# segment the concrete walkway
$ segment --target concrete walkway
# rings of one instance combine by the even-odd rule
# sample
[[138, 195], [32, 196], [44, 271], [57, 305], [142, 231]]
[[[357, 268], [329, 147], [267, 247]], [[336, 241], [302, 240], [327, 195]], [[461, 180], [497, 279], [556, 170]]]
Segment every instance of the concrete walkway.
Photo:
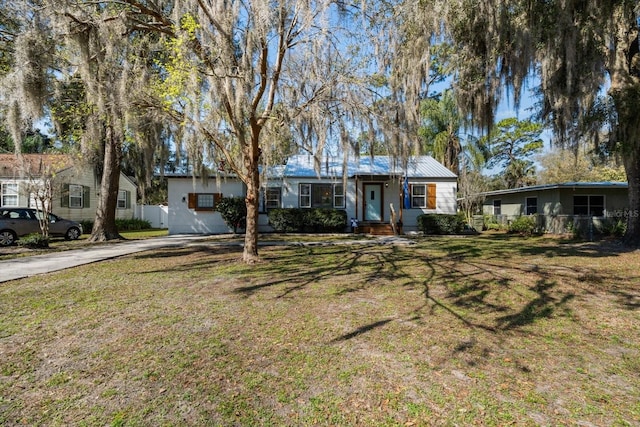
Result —
[[[42, 255], [28, 256], [0, 261], [0, 283], [46, 273], [57, 271], [82, 265], [101, 261], [135, 253], [169, 247], [183, 247], [196, 242], [212, 246], [243, 246], [243, 242], [211, 239], [205, 235], [175, 235], [171, 236], [103, 244], [98, 244], [80, 249], [56, 252]], [[358, 245], [362, 246], [393, 245], [406, 245], [415, 244], [411, 240], [397, 236], [386, 236], [373, 239], [368, 239], [312, 241], [306, 242], [260, 240], [258, 246], [329, 246]]]

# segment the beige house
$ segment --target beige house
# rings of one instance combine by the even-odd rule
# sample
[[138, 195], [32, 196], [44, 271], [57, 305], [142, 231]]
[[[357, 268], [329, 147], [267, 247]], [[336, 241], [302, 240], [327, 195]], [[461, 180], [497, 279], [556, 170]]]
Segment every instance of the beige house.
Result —
[[536, 215], [540, 226], [543, 230], [553, 233], [563, 233], [578, 222], [587, 223], [591, 222], [596, 226], [606, 221], [626, 220], [630, 216], [636, 216], [640, 214], [629, 210], [628, 193], [628, 184], [624, 182], [571, 182], [567, 183], [539, 185], [513, 189], [492, 191], [484, 193], [483, 214], [492, 216], [499, 222], [506, 223], [522, 215]]
[[[67, 155], [51, 154], [26, 154], [19, 156], [12, 154], [0, 154], [0, 206], [5, 207], [19, 206], [24, 207], [37, 207], [37, 192], [44, 188], [46, 182], [51, 181], [51, 189], [52, 213], [64, 218], [78, 221], [87, 220], [94, 220], [100, 186], [100, 181], [91, 167], [75, 165], [72, 157]], [[133, 218], [136, 210], [136, 185], [122, 173], [120, 176], [116, 217], [124, 219]]]

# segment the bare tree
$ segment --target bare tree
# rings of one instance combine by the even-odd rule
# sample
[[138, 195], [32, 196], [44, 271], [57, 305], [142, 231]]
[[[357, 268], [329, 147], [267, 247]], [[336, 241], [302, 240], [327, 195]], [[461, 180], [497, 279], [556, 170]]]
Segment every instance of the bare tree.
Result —
[[23, 193], [39, 212], [38, 217], [39, 224], [42, 234], [45, 238], [49, 237], [50, 214], [52, 213], [53, 199], [59, 193], [64, 180], [58, 173], [70, 166], [70, 160], [68, 156], [39, 156], [25, 155], [17, 154], [18, 171], [21, 178], [25, 180], [24, 184], [20, 186]]
[[164, 77], [158, 84], [157, 92], [163, 101], [162, 108], [179, 126], [179, 141], [188, 153], [195, 174], [208, 176], [207, 165], [214, 165], [214, 172], [222, 164], [237, 175], [246, 186], [247, 219], [243, 260], [249, 263], [258, 261], [257, 233], [258, 199], [260, 183], [259, 166], [266, 163], [274, 136], [288, 138], [278, 128], [292, 129], [302, 116], [315, 118], [315, 125], [308, 129], [317, 143], [314, 152], [323, 152], [327, 125], [320, 116], [339, 95], [339, 64], [347, 63], [347, 59], [328, 66], [338, 51], [334, 47], [341, 43], [339, 32], [346, 29], [337, 26], [337, 20], [344, 11], [338, 9], [333, 1], [311, 2], [292, 0], [238, 2], [190, 0], [163, 2], [124, 0], [128, 7], [128, 16], [136, 29], [156, 34], [163, 39], [165, 48]]

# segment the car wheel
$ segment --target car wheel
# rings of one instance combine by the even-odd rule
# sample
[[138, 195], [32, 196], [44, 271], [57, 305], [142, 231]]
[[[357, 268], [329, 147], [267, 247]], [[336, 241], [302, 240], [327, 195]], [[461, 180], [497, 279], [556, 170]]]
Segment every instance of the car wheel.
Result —
[[0, 246], [8, 246], [12, 244], [16, 241], [17, 237], [15, 233], [13, 231], [9, 230], [4, 230], [0, 231]]
[[75, 227], [73, 227], [66, 231], [65, 238], [67, 240], [75, 240], [79, 238], [81, 234], [79, 229]]

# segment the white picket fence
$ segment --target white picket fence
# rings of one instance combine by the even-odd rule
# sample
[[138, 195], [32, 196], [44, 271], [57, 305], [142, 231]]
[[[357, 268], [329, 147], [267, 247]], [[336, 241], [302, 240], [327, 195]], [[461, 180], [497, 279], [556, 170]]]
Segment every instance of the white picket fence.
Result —
[[152, 227], [152, 228], [167, 229], [168, 227], [168, 206], [164, 205], [136, 205], [136, 218], [144, 220], [149, 221]]

